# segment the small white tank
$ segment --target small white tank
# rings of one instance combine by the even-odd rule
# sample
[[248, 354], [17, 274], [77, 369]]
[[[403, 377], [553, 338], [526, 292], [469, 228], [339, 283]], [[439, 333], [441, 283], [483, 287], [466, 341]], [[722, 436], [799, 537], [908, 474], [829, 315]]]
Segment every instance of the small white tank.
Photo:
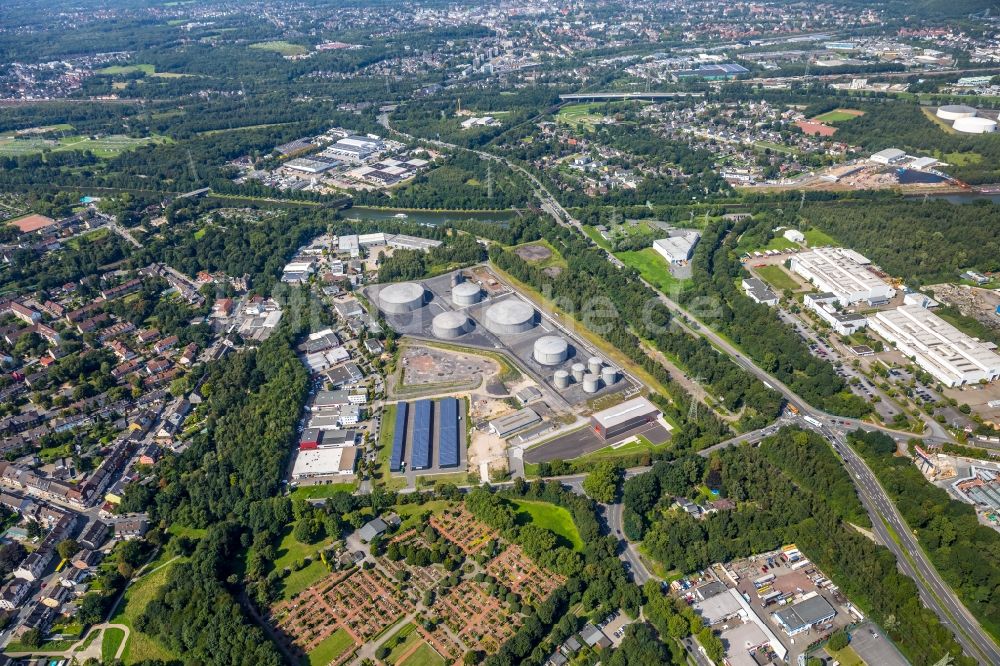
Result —
[[556, 388], [562, 390], [568, 388], [570, 384], [570, 373], [564, 370], [557, 370], [554, 374], [553, 381]]
[[587, 393], [596, 393], [600, 387], [600, 376], [587, 373], [583, 379], [583, 390]]
[[601, 371], [603, 365], [603, 361], [599, 357], [593, 356], [588, 361], [588, 370], [590, 374], [599, 375]]

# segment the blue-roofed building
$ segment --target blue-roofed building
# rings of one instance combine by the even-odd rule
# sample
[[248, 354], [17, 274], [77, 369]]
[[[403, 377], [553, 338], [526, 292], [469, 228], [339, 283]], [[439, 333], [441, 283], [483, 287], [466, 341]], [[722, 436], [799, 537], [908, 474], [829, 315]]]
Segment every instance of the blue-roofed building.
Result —
[[677, 79], [696, 78], [710, 80], [733, 79], [742, 74], [749, 73], [748, 69], [736, 63], [723, 63], [715, 64], [701, 65], [695, 69], [678, 71], [676, 74]]
[[406, 429], [408, 410], [408, 403], [402, 402], [397, 404], [396, 418], [390, 462], [390, 472], [398, 472], [402, 470], [402, 466], [406, 433]]
[[459, 419], [458, 408], [459, 404], [456, 398], [449, 397], [441, 400], [440, 405], [438, 433], [438, 454], [440, 467], [454, 467], [459, 465]]
[[433, 403], [427, 399], [414, 402], [414, 413], [412, 435], [411, 468], [416, 470], [429, 468], [431, 464], [431, 433], [433, 417]]

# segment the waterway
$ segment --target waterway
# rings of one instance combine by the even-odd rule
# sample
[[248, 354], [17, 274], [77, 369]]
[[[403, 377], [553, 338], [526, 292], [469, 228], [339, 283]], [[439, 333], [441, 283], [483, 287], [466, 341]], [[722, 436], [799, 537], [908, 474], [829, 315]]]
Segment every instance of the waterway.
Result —
[[376, 221], [394, 219], [400, 214], [406, 215], [405, 221], [432, 226], [443, 224], [450, 222], [471, 220], [488, 223], [507, 224], [517, 216], [516, 212], [511, 210], [505, 211], [430, 211], [407, 209], [393, 209], [373, 208], [361, 206], [354, 206], [341, 211], [341, 215], [347, 219], [374, 220]]
[[[986, 193], [969, 192], [963, 193], [928, 195], [927, 198], [931, 200], [943, 200], [955, 204], [967, 204], [982, 201], [990, 201], [995, 204], [1000, 204], [1000, 192], [992, 193]], [[915, 199], [924, 199], [923, 195], [913, 195], [906, 198]]]

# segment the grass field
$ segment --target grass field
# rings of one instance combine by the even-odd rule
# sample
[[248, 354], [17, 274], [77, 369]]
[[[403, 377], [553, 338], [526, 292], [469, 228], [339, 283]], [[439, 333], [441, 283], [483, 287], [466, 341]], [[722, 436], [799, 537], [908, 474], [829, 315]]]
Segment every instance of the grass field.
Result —
[[177, 523], [174, 523], [166, 530], [171, 534], [175, 536], [184, 536], [191, 539], [200, 539], [207, 533], [207, 529], [199, 528], [194, 528], [183, 526]]
[[125, 632], [121, 629], [112, 627], [104, 630], [102, 638], [102, 660], [106, 663], [112, 663], [119, 647], [125, 636]]
[[850, 645], [838, 651], [834, 651], [827, 648], [825, 649], [828, 654], [842, 666], [865, 666], [866, 662], [858, 655]]
[[575, 551], [583, 551], [583, 542], [569, 512], [563, 508], [548, 502], [525, 500], [511, 500], [517, 511], [517, 519], [519, 523], [530, 523], [549, 530], [566, 541]]
[[167, 141], [166, 137], [157, 137], [135, 138], [122, 135], [114, 135], [97, 138], [82, 136], [72, 136], [55, 139], [46, 139], [38, 137], [16, 137], [10, 134], [0, 135], [0, 156], [13, 157], [39, 154], [46, 150], [57, 152], [90, 150], [98, 158], [110, 158], [137, 147]]
[[152, 638], [135, 630], [136, 621], [148, 604], [166, 584], [170, 573], [182, 560], [177, 560], [153, 573], [144, 576], [132, 584], [127, 590], [124, 598], [111, 622], [128, 626], [131, 630], [122, 657], [124, 664], [130, 664], [150, 660], [172, 661], [179, 658]]
[[109, 75], [121, 75], [142, 72], [147, 76], [161, 78], [177, 78], [190, 76], [185, 74], [165, 72], [157, 72], [155, 66], [151, 64], [136, 64], [134, 65], [116, 65], [107, 67], [97, 71], [98, 74]]
[[556, 115], [556, 121], [563, 124], [576, 125], [584, 124], [592, 127], [602, 116], [592, 112], [603, 105], [603, 103], [582, 103], [563, 106]]
[[319, 643], [315, 649], [308, 653], [308, 661], [311, 666], [326, 666], [354, 646], [354, 642], [350, 635], [343, 629], [339, 629]]
[[294, 489], [291, 493], [291, 499], [327, 499], [341, 493], [353, 493], [356, 487], [354, 483], [338, 483], [334, 484], [329, 484], [309, 486], [301, 486]]
[[943, 161], [956, 166], [966, 166], [979, 164], [983, 161], [983, 157], [980, 153], [974, 152], [958, 152], [942, 153], [939, 151], [935, 151], [935, 157]]
[[809, 247], [830, 246], [835, 246], [839, 243], [832, 237], [818, 229], [814, 228], [803, 232], [806, 243]]
[[592, 226], [584, 225], [583, 227], [584, 233], [600, 247], [608, 251], [611, 251], [611, 246], [608, 240], [602, 237], [600, 233]]
[[406, 478], [401, 477], [392, 477], [389, 468], [397, 409], [395, 404], [385, 406], [383, 411], [380, 430], [377, 457], [380, 479], [376, 483], [385, 487], [390, 490], [398, 490], [407, 486]]
[[836, 109], [820, 115], [812, 119], [814, 121], [829, 124], [833, 124], [847, 121], [864, 114], [862, 111], [850, 109]]
[[396, 664], [415, 644], [421, 640], [420, 634], [416, 632], [416, 626], [411, 623], [407, 623], [402, 627], [390, 638], [383, 645], [390, 648], [390, 652], [384, 661], [387, 664]]
[[645, 248], [638, 251], [619, 252], [615, 255], [627, 265], [638, 271], [641, 276], [657, 288], [669, 295], [674, 294], [684, 289], [691, 281], [675, 278], [671, 273], [664, 258], [651, 248]]
[[252, 44], [250, 48], [277, 53], [283, 56], [292, 56], [301, 55], [308, 53], [308, 49], [304, 46], [281, 40], [282, 41], [269, 41]]
[[767, 282], [776, 290], [780, 292], [786, 289], [794, 291], [800, 288], [798, 284], [780, 265], [769, 265], [754, 269], [757, 274]]
[[445, 666], [446, 662], [427, 642], [422, 642], [416, 650], [407, 658], [396, 666]]

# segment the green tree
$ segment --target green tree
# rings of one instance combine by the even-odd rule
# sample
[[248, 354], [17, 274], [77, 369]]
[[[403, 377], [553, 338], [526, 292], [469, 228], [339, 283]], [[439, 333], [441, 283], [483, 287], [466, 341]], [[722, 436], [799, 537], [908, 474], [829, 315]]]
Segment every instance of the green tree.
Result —
[[600, 461], [583, 481], [583, 490], [591, 497], [599, 502], [610, 503], [614, 501], [618, 493], [623, 470], [617, 461]]

